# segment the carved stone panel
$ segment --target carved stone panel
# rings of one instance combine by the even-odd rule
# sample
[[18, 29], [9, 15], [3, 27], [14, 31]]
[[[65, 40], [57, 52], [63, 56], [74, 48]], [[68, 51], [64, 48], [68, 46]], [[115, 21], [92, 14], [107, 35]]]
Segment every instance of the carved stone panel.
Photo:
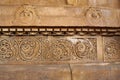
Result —
[[92, 61], [93, 59], [93, 61], [96, 60], [97, 60], [97, 46], [96, 42], [97, 44], [97, 39], [93, 38], [76, 38], [78, 39], [73, 39], [74, 43], [74, 50], [75, 48], [74, 52], [75, 50], [74, 54], [75, 52], [74, 56], [75, 54], [75, 59], [77, 59], [81, 61], [82, 60], [87, 60], [85, 61], [90, 60]]
[[0, 52], [1, 50], [0, 56], [0, 60], [1, 64], [32, 64], [49, 63], [59, 63], [57, 62], [64, 63], [69, 63], [86, 62], [91, 62], [97, 61], [97, 38], [95, 37], [91, 38], [87, 37], [67, 37], [48, 36], [50, 37], [42, 36], [18, 36], [14, 37], [9, 37], [5, 38], [5, 39], [1, 37], [0, 42]]
[[117, 62], [120, 61], [120, 37], [119, 36], [117, 37], [104, 37], [104, 44], [103, 42], [104, 46], [104, 60], [107, 61], [113, 61]]

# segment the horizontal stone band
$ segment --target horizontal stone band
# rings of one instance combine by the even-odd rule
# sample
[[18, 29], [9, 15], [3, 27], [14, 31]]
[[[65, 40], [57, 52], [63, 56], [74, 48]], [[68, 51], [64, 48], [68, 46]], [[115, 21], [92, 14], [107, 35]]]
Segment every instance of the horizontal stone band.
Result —
[[52, 27], [48, 26], [50, 27], [45, 26], [41, 27], [43, 26], [33, 26], [29, 27], [31, 26], [27, 27], [28, 26], [24, 27], [26, 26], [19, 27], [21, 26], [14, 27], [16, 26], [8, 27], [2, 26], [4, 27], [0, 27], [0, 34], [3, 35], [9, 35], [7, 36], [12, 35], [78, 35], [82, 36], [89, 35], [93, 36], [98, 35], [106, 35], [111, 36], [120, 35], [120, 27], [112, 28], [114, 27], [103, 27], [105, 28], [99, 27], [95, 27], [85, 26], [87, 27], [83, 26], [84, 27], [78, 26], [74, 27], [74, 26], [69, 27], [68, 25], [68, 27], [62, 26], [62, 27], [60, 26], [56, 27], [52, 26], [54, 27], [50, 26]]
[[[10, 37], [6, 36], [1, 36], [0, 41], [0, 64], [32, 64], [51, 63], [77, 63], [96, 62], [102, 62], [115, 61], [119, 61], [120, 55], [119, 56], [120, 41], [119, 43], [120, 38], [118, 37], [105, 37], [89, 36], [63, 36], [65, 37], [57, 36], [14, 36]], [[101, 48], [101, 44], [102, 46], [104, 49]]]

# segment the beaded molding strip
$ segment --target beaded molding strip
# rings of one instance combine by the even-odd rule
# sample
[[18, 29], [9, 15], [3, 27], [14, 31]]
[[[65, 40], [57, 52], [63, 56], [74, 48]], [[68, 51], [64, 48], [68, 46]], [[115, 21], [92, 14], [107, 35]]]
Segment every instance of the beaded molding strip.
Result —
[[26, 27], [28, 26], [22, 27], [24, 26], [20, 27], [21, 26], [15, 27], [8, 27], [2, 26], [4, 27], [0, 27], [0, 34], [3, 35], [9, 35], [7, 36], [14, 35], [53, 35], [51, 36], [56, 35], [72, 35], [70, 36], [74, 35], [78, 35], [82, 36], [87, 35], [94, 36], [99, 35], [103, 35], [114, 36], [112, 35], [116, 36], [114, 35], [120, 36], [120, 27], [113, 27], [115, 28], [111, 27], [89, 27], [91, 26], [85, 27], [81, 27], [83, 26], [79, 27], [78, 26], [74, 27], [70, 27], [68, 26], [66, 27], [63, 26], [59, 27], [61, 26], [56, 27], [50, 26], [52, 27], [48, 26], [50, 27], [43, 27], [39, 26], [41, 27], [36, 26], [32, 26]]

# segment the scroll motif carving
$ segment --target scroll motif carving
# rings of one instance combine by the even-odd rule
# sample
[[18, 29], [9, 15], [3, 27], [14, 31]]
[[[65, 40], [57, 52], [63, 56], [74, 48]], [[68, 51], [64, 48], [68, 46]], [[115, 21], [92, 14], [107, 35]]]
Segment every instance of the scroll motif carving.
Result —
[[15, 44], [10, 42], [12, 41], [5, 39], [1, 39], [0, 42], [0, 62], [4, 62], [9, 61], [14, 58], [16, 53], [17, 53], [17, 50], [15, 54], [15, 49], [13, 45]]
[[14, 24], [18, 24], [27, 25], [33, 24], [39, 22], [39, 20], [37, 18], [37, 14], [34, 7], [30, 5], [24, 5], [20, 7], [15, 14], [15, 21], [13, 21]]
[[70, 57], [72, 53], [72, 43], [70, 41], [63, 39], [56, 39], [52, 38], [54, 39], [48, 40], [49, 43], [46, 44], [44, 48], [43, 53], [44, 59], [55, 61], [62, 60], [70, 60]]
[[41, 46], [39, 41], [38, 43], [38, 41], [36, 38], [32, 38], [28, 37], [29, 38], [22, 37], [24, 38], [18, 38], [18, 42], [17, 40], [19, 48], [19, 56], [22, 60], [27, 61], [29, 61], [30, 59], [30, 61], [35, 59], [36, 58], [41, 54], [39, 53], [41, 49], [40, 47]]
[[78, 40], [75, 45], [75, 55], [77, 58], [78, 59], [87, 59], [85, 60], [89, 59], [92, 60], [96, 60], [97, 56], [96, 52], [97, 54], [97, 50], [95, 49], [97, 45], [96, 44], [96, 39], [78, 39]]
[[107, 61], [120, 61], [120, 53], [119, 55], [120, 51], [120, 41], [119, 43], [120, 39], [119, 37], [115, 37], [113, 38], [104, 38], [105, 48], [104, 60]]
[[91, 25], [98, 24], [102, 24], [103, 22], [103, 18], [102, 13], [99, 9], [92, 7], [91, 7], [87, 9], [85, 13], [85, 15], [87, 19], [87, 20]]
[[[54, 37], [50, 36], [50, 37], [43, 36], [41, 37], [37, 36], [31, 37], [33, 36], [27, 36], [25, 37], [14, 37], [5, 39], [1, 39], [0, 42], [0, 62], [4, 64], [23, 64], [30, 63], [30, 64], [34, 63], [49, 62], [57, 62], [62, 61], [68, 62], [76, 60], [78, 61], [82, 60], [93, 61], [97, 59], [97, 50], [96, 48], [97, 46], [96, 42], [97, 44], [96, 38], [76, 38], [72, 39], [71, 37], [67, 38], [61, 37]], [[3, 62], [6, 61], [6, 63]], [[74, 42], [75, 41], [77, 42]]]

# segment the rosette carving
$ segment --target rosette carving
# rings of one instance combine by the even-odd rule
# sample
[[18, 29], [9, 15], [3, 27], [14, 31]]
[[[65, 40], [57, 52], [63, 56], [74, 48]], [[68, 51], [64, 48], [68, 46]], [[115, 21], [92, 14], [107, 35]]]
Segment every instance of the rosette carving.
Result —
[[78, 39], [75, 45], [75, 56], [79, 59], [83, 59], [88, 60], [86, 59], [95, 60], [97, 57], [97, 53], [96, 55], [97, 52], [95, 48], [96, 48], [96, 40], [94, 39]]
[[99, 9], [92, 7], [91, 7], [87, 9], [85, 13], [85, 17], [86, 15], [87, 20], [89, 23], [89, 24], [93, 25], [97, 25], [95, 24], [100, 25], [103, 23], [103, 18], [102, 13]]

